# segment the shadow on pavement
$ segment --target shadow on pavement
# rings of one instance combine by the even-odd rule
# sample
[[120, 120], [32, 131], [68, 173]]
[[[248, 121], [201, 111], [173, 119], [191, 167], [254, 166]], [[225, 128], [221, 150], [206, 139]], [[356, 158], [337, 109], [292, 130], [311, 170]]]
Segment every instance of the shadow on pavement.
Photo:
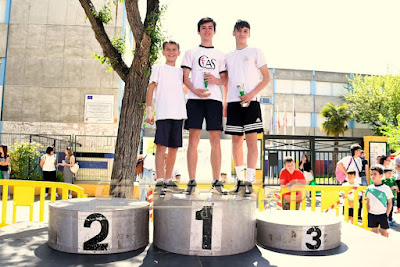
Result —
[[267, 267], [271, 266], [272, 267], [266, 259], [262, 257], [260, 250], [256, 247], [249, 251], [244, 253], [228, 256], [193, 256], [181, 255], [164, 251], [164, 250], [159, 249], [153, 245], [151, 245], [143, 262], [142, 267], [152, 266], [173, 267], [179, 266], [202, 267], [219, 267], [223, 266], [236, 267], [258, 266]]

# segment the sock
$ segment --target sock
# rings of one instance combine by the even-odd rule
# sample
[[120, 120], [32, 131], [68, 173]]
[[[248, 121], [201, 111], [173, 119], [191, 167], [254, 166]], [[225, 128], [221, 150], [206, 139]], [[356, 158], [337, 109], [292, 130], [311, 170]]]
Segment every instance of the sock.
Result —
[[190, 178], [190, 181], [193, 181], [191, 180], [195, 181], [195, 178]]
[[247, 175], [246, 180], [252, 183], [255, 182], [255, 169], [253, 168], [247, 168]]
[[157, 178], [156, 181], [157, 182], [163, 181], [165, 179], [163, 178]]
[[167, 179], [163, 182], [166, 184], [172, 179]]
[[235, 170], [237, 175], [237, 179], [239, 180], [243, 180], [244, 178], [244, 166], [235, 166]]

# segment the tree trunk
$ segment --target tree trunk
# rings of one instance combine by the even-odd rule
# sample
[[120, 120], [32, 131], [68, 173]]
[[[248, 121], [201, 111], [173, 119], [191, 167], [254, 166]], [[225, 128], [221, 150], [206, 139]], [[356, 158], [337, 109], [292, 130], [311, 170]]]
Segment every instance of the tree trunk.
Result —
[[[332, 162], [333, 163], [332, 166], [332, 178], [335, 174], [336, 168], [338, 160], [338, 147], [339, 143], [338, 141], [334, 141], [334, 150]], [[335, 133], [335, 137], [336, 137], [340, 136], [338, 134], [336, 135]]]
[[110, 194], [114, 197], [127, 198], [132, 198], [136, 163], [139, 142], [140, 142], [141, 127], [142, 123], [145, 104], [145, 97], [149, 79], [147, 75], [143, 71], [143, 63], [138, 56], [138, 59], [134, 61], [130, 71], [127, 83], [125, 85], [120, 117], [117, 140], [116, 144], [114, 161], [111, 178]]

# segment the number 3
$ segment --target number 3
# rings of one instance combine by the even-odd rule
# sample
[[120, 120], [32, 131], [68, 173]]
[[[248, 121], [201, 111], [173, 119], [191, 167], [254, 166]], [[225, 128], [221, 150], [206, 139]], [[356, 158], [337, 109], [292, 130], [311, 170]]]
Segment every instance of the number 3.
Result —
[[321, 231], [317, 226], [311, 227], [313, 228], [308, 229], [306, 233], [310, 235], [314, 232], [318, 233], [314, 236], [312, 238], [316, 243], [317, 244], [313, 245], [309, 243], [306, 243], [307, 248], [314, 250], [318, 249], [320, 247], [321, 243], [321, 238], [320, 240], [321, 235]]

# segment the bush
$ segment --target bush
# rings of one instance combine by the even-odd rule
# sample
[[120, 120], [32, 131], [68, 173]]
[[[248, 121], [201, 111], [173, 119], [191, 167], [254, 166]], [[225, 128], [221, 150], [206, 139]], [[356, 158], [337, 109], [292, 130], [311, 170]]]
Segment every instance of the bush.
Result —
[[30, 143], [24, 142], [16, 142], [14, 145], [10, 146], [10, 161], [11, 171], [10, 178], [15, 179], [43, 180], [40, 170], [39, 159], [40, 161], [40, 153], [38, 149], [43, 147], [42, 145], [34, 142]]

